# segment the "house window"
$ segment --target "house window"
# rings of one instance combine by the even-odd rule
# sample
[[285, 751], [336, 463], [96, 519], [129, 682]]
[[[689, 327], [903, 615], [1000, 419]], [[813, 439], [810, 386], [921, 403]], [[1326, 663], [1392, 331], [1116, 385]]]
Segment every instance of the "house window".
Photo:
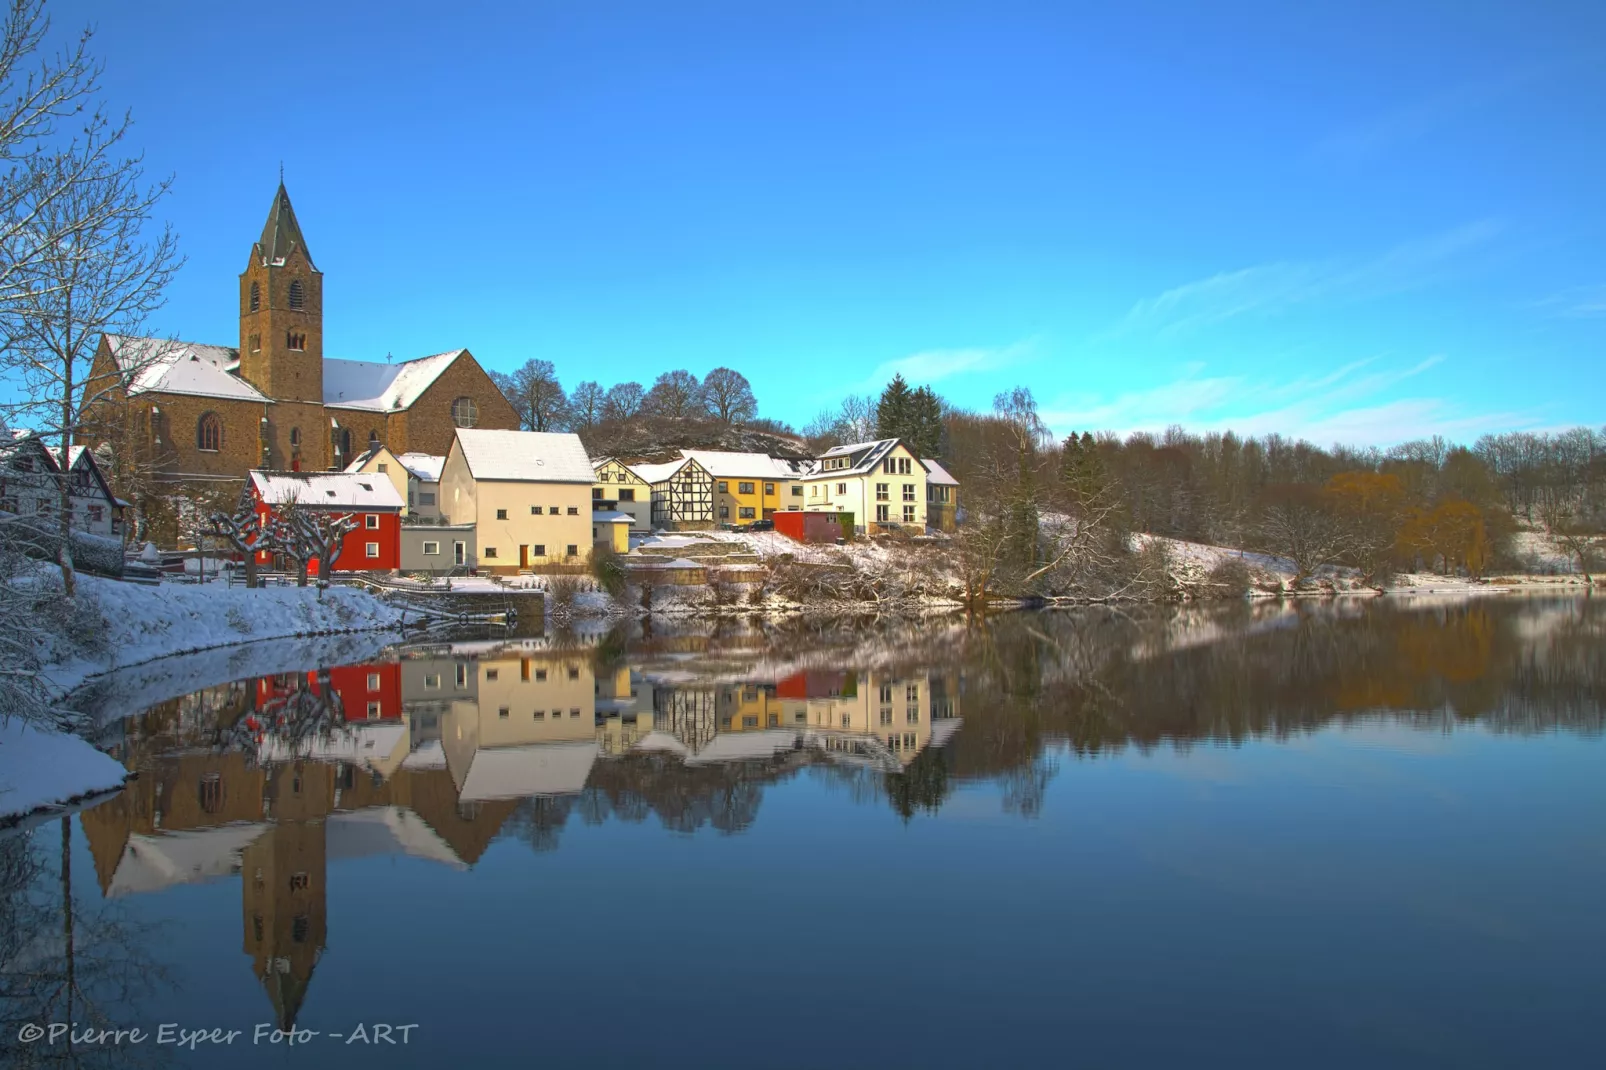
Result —
[[568, 679], [573, 680], [577, 680], [580, 674], [578, 667], [570, 666], [567, 670]]
[[366, 710], [368, 719], [379, 719], [381, 716], [381, 703], [377, 701], [371, 701], [366, 704]]
[[477, 405], [472, 398], [465, 396], [454, 400], [451, 405], [451, 415], [455, 426], [463, 428], [473, 428], [477, 426]]
[[876, 520], [879, 522], [887, 522], [890, 518], [888, 505], [882, 504], [876, 506]]
[[623, 502], [636, 502], [635, 491], [632, 487], [627, 489], [620, 489], [618, 493], [618, 501]]
[[891, 684], [883, 684], [880, 687], [879, 696], [881, 703], [889, 703], [892, 701], [893, 689]]
[[739, 510], [739, 519], [751, 519], [755, 517], [755, 509], [752, 507], [741, 507]]
[[381, 686], [381, 678], [379, 674], [375, 673], [371, 673], [367, 675], [366, 686], [368, 691], [374, 691], [379, 690]]
[[440, 554], [440, 546], [439, 542], [435, 542], [425, 541], [422, 546], [422, 554], [432, 556]]
[[423, 506], [434, 506], [436, 503], [436, 495], [432, 492], [419, 492], [419, 503]]
[[496, 509], [496, 519], [501, 520], [508, 520], [508, 509]]
[[547, 680], [548, 676], [548, 671], [544, 669], [538, 669], [535, 673], [535, 678], [537, 682], [542, 682]]
[[579, 515], [579, 511], [578, 507], [567, 507], [567, 515], [575, 516]]
[[742, 721], [743, 727], [756, 727], [758, 723], [758, 719], [756, 715], [754, 716], [743, 716]]
[[252, 312], [260, 311], [261, 293], [260, 285], [258, 281], [252, 281], [249, 290], [249, 295], [248, 310]]
[[532, 556], [537, 557], [545, 557], [546, 555], [545, 544], [536, 544], [531, 547]]
[[505, 706], [498, 708], [498, 717], [501, 719], [507, 719], [510, 714], [510, 708]]
[[839, 483], [837, 486], [837, 494], [845, 496], [847, 493], [847, 483]]
[[380, 555], [380, 544], [377, 542], [368, 542], [366, 545], [366, 556], [371, 559], [377, 559]]
[[604, 471], [599, 474], [599, 482], [610, 482], [612, 477], [610, 472]]
[[219, 774], [213, 773], [202, 778], [199, 787], [199, 801], [202, 810], [207, 813], [215, 813], [220, 809], [224, 796], [223, 783]]
[[566, 556], [570, 558], [576, 557], [578, 554], [578, 548], [576, 544], [568, 544], [566, 548]]
[[738, 482], [738, 492], [741, 494], [750, 494], [754, 493], [755, 484], [752, 482]]
[[916, 506], [912, 505], [905, 505], [903, 508], [903, 522], [912, 524], [916, 522]]
[[545, 710], [533, 710], [533, 718], [537, 720], [545, 720]]
[[719, 509], [719, 514], [722, 519], [729, 519], [729, 507], [722, 504]]
[[99, 505], [92, 505], [88, 507], [88, 518], [91, 523], [100, 523], [104, 518], [104, 507]]
[[728, 481], [720, 481], [717, 486], [718, 493], [728, 493]]
[[889, 501], [889, 484], [883, 483], [876, 483], [876, 501]]
[[[384, 474], [388, 473], [388, 463], [382, 463], [377, 464], [377, 473]], [[373, 444], [371, 440], [371, 445]]]
[[305, 304], [303, 283], [298, 279], [290, 282], [288, 289], [288, 296], [289, 308], [293, 310], [302, 310]]
[[487, 668], [485, 672], [485, 679], [488, 681], [496, 681], [499, 677], [499, 669], [491, 668]]
[[794, 485], [791, 489], [792, 496], [803, 496], [803, 487], [800, 485]]
[[466, 688], [468, 681], [468, 666], [464, 663], [457, 663], [455, 667], [456, 673], [456, 688]]
[[906, 702], [917, 702], [919, 698], [919, 684], [910, 684], [906, 686]]
[[764, 494], [769, 495], [775, 495], [775, 483], [764, 483]]
[[592, 496], [594, 501], [598, 501], [603, 500], [603, 488], [599, 487], [594, 487], [592, 490]]
[[912, 502], [916, 501], [916, 485], [911, 483], [905, 483], [902, 489], [902, 500], [906, 502]]
[[441, 686], [441, 678], [439, 674], [427, 674], [424, 679], [424, 685], [426, 689], [439, 689]]
[[483, 551], [484, 556], [488, 559], [496, 559], [498, 555], [496, 547], [485, 547]]
[[538, 505], [529, 507], [531, 515], [542, 515], [543, 507]]
[[906, 709], [906, 722], [909, 724], [915, 724], [919, 723], [920, 717], [918, 706], [908, 706]]
[[365, 517], [365, 528], [372, 530], [377, 530], [380, 526], [380, 517], [376, 514], [367, 514]]
[[197, 423], [196, 440], [197, 449], [214, 453], [220, 450], [223, 436], [223, 427], [221, 419], [216, 413], [207, 412], [202, 414]]
[[879, 711], [879, 724], [887, 726], [892, 723], [892, 707], [881, 707]]

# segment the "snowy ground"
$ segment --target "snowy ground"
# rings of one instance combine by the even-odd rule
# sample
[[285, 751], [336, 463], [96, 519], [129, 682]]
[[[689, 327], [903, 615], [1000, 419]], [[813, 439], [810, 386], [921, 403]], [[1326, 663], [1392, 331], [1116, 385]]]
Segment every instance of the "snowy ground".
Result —
[[76, 735], [28, 726], [16, 718], [0, 724], [0, 828], [15, 823], [31, 813], [47, 812], [68, 806], [80, 798], [119, 788], [127, 775], [122, 765]]
[[48, 656], [50, 680], [63, 691], [71, 690], [89, 678], [121, 667], [179, 654], [264, 640], [398, 628], [403, 611], [364, 591], [337, 586], [324, 590], [320, 599], [316, 589], [291, 587], [248, 590], [223, 583], [140, 585], [87, 576], [79, 577], [80, 602], [87, 616], [96, 608], [106, 621], [102, 651], [85, 650], [83, 644], [57, 638]]

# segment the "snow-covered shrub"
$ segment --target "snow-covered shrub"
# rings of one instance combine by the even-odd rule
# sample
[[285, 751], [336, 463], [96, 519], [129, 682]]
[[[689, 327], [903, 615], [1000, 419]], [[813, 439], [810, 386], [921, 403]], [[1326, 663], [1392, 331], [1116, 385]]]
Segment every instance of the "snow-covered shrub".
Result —
[[1242, 559], [1235, 557], [1225, 557], [1208, 572], [1209, 596], [1224, 598], [1242, 598], [1247, 596], [1252, 588], [1253, 577], [1249, 568]]
[[118, 539], [76, 531], [72, 535], [72, 553], [75, 566], [81, 570], [117, 577], [122, 576], [125, 562], [124, 544]]
[[545, 608], [548, 614], [557, 617], [564, 617], [572, 614], [576, 597], [580, 592], [582, 584], [578, 576], [570, 574], [559, 574], [551, 577], [546, 585]]

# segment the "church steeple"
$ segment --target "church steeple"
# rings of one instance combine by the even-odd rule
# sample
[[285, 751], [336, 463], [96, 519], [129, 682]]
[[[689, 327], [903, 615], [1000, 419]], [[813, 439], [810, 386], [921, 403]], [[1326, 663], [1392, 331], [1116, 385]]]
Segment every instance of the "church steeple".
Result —
[[240, 375], [276, 401], [321, 404], [323, 400], [322, 369], [322, 277], [312, 260], [288, 194], [281, 178], [259, 240], [253, 245], [246, 269], [240, 276]]

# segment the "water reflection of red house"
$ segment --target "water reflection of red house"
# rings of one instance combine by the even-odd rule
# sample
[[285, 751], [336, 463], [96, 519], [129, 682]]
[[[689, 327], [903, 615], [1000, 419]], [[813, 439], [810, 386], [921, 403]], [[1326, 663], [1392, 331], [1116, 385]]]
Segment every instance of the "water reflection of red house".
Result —
[[850, 682], [852, 674], [841, 672], [807, 671], [794, 674], [776, 682], [776, 695], [781, 698], [802, 699], [839, 697], [853, 692]]
[[[340, 701], [344, 718], [348, 721], [396, 719], [402, 716], [401, 663], [391, 662], [345, 666], [328, 670], [330, 689]], [[322, 694], [318, 672], [303, 673], [296, 673], [260, 678], [256, 685], [259, 708], [299, 691]]]

